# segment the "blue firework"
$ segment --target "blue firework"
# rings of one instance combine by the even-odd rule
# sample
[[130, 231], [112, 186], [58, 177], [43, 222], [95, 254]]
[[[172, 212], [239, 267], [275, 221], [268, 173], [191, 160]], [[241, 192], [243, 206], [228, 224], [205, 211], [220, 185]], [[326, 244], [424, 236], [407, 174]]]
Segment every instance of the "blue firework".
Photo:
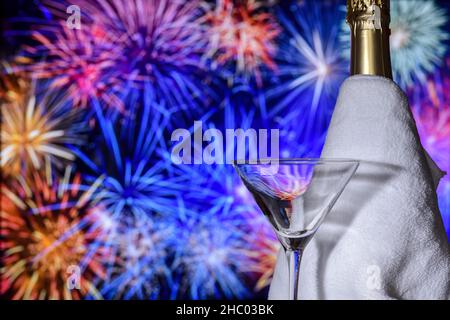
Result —
[[171, 223], [177, 231], [176, 236], [175, 254], [172, 267], [176, 274], [177, 281], [176, 290], [176, 296], [192, 299], [221, 298], [243, 298], [248, 296], [250, 292], [246, 286], [244, 272], [252, 261], [250, 260], [251, 252], [245, 239], [247, 233], [245, 227], [246, 223], [241, 215], [233, 214], [230, 210], [232, 202], [223, 198], [218, 200], [207, 209], [198, 207], [186, 209], [182, 203], [179, 208], [179, 216]]
[[279, 124], [280, 128], [280, 157], [285, 158], [316, 158], [320, 156], [324, 142], [325, 144], [326, 131], [321, 132], [321, 131], [306, 132], [298, 130], [298, 119], [301, 118], [301, 111], [297, 110], [293, 110], [284, 117], [278, 117], [275, 119]]
[[[223, 154], [222, 163], [216, 163], [211, 165], [205, 164], [198, 166], [191, 167], [197, 172], [196, 184], [191, 185], [191, 188], [198, 186], [197, 188], [184, 194], [184, 199], [201, 199], [207, 197], [214, 201], [219, 199], [233, 203], [233, 207], [236, 208], [241, 205], [246, 207], [243, 211], [254, 211], [254, 208], [249, 210], [249, 203], [252, 203], [252, 199], [236, 173], [230, 161], [243, 157], [237, 150], [238, 146], [237, 140], [232, 144], [227, 140], [226, 131], [231, 130], [241, 129], [245, 131], [250, 130], [255, 133], [249, 135], [245, 147], [244, 154], [246, 158], [254, 158], [261, 157], [266, 158], [271, 156], [270, 141], [266, 140], [267, 146], [267, 154], [262, 154], [260, 146], [263, 141], [260, 140], [258, 129], [261, 128], [268, 130], [268, 136], [270, 136], [270, 129], [273, 125], [268, 118], [261, 117], [257, 118], [257, 113], [262, 110], [261, 101], [252, 95], [252, 91], [246, 86], [240, 86], [227, 93], [221, 106], [216, 112], [216, 117], [221, 120], [218, 126], [215, 121], [210, 119], [204, 122], [204, 130], [221, 128], [220, 132], [223, 133], [223, 146], [222, 150]], [[256, 153], [249, 152], [251, 146], [255, 147]], [[204, 151], [207, 145], [205, 142], [202, 147]], [[257, 119], [261, 119], [258, 123]]]
[[162, 0], [122, 0], [102, 1], [99, 5], [97, 1], [83, 0], [82, 4], [93, 19], [93, 24], [98, 23], [105, 27], [122, 49], [123, 59], [115, 67], [119, 69], [128, 82], [135, 86], [142, 88], [144, 83], [151, 82], [151, 86], [146, 87], [165, 108], [171, 112], [182, 110], [189, 116], [197, 113], [208, 99], [213, 95], [213, 91], [204, 82], [208, 76], [201, 60], [206, 51], [207, 45], [207, 39], [205, 27], [201, 24], [201, 19], [204, 13], [200, 1], [196, 0], [187, 2]]
[[[390, 41], [392, 65], [395, 80], [404, 88], [411, 86], [416, 81], [425, 82], [427, 75], [435, 70], [436, 66], [440, 65], [446, 52], [446, 40], [450, 37], [445, 27], [448, 20], [447, 14], [445, 9], [439, 8], [434, 0], [412, 0], [408, 1], [400, 0], [391, 0], [391, 34]], [[344, 23], [343, 28], [342, 40], [346, 49], [345, 54], [348, 59], [350, 55], [350, 28]]]
[[446, 228], [448, 235], [450, 232], [450, 179], [446, 176], [440, 183], [438, 190], [439, 202], [439, 207], [443, 218], [444, 224]]
[[115, 218], [124, 215], [151, 215], [155, 213], [168, 213], [174, 211], [173, 200], [183, 189], [189, 177], [185, 175], [172, 178], [167, 174], [171, 171], [170, 164], [158, 155], [163, 152], [165, 147], [163, 133], [169, 119], [160, 113], [154, 112], [154, 101], [148, 91], [143, 95], [136, 90], [127, 98], [126, 105], [130, 112], [125, 117], [117, 119], [106, 118], [97, 103], [93, 101], [101, 133], [95, 149], [90, 157], [81, 152], [76, 153], [90, 172], [89, 179], [105, 178], [103, 183], [99, 190], [100, 202], [111, 214]]
[[[184, 297], [192, 299], [219, 298], [242, 298], [248, 296], [249, 291], [245, 283], [251, 273], [257, 269], [258, 260], [254, 258], [254, 244], [250, 240], [267, 222], [256, 206], [252, 197], [239, 178], [232, 165], [226, 163], [226, 156], [237, 158], [236, 147], [227, 143], [224, 136], [223, 157], [223, 164], [184, 166], [183, 172], [192, 168], [197, 172], [197, 177], [191, 181], [189, 187], [180, 198], [176, 217], [173, 216], [176, 233], [175, 239], [177, 243], [173, 266], [175, 274], [176, 297]], [[218, 112], [221, 117], [220, 129], [254, 129], [261, 125], [255, 122], [255, 114], [261, 109], [256, 107], [258, 100], [253, 99], [246, 88], [236, 88], [232, 92], [228, 92], [223, 103]], [[215, 123], [209, 120], [203, 130], [217, 128]], [[252, 140], [250, 144], [255, 144], [259, 141]], [[263, 124], [264, 129], [271, 126]]]
[[170, 257], [170, 250], [173, 239], [173, 227], [157, 219], [150, 219], [146, 216], [141, 216], [137, 218], [133, 217], [129, 217], [117, 224], [109, 231], [112, 232], [109, 243], [112, 247], [114, 255], [114, 259], [109, 262], [109, 266], [107, 270], [107, 277], [101, 286], [100, 291], [103, 296], [108, 299], [142, 299], [140, 300], [167, 298], [170, 293], [167, 289], [171, 287], [171, 270], [168, 264]]
[[[287, 120], [295, 118], [296, 126], [296, 131], [301, 132], [304, 140], [312, 139], [311, 134], [322, 133], [327, 127], [335, 102], [337, 90], [347, 74], [348, 65], [341, 56], [339, 44], [339, 22], [343, 17], [343, 13], [335, 10], [333, 4], [325, 1], [324, 3], [311, 5], [307, 3], [297, 4], [292, 4], [288, 10], [280, 10], [278, 16], [285, 31], [281, 41], [279, 53], [276, 61], [279, 67], [277, 75], [266, 95], [273, 106], [268, 115], [272, 117], [279, 115]], [[285, 125], [285, 121], [280, 122], [281, 127]]]

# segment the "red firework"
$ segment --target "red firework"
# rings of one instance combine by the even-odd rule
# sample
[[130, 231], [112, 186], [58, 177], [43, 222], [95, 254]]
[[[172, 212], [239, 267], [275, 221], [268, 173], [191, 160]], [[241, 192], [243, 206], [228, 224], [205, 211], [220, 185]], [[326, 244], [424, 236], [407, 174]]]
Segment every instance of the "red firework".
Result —
[[237, 3], [231, 0], [218, 0], [217, 7], [205, 16], [206, 22], [210, 25], [209, 32], [209, 51], [208, 55], [214, 59], [219, 65], [223, 65], [231, 61], [235, 62], [237, 73], [254, 74], [258, 83], [261, 82], [260, 66], [265, 65], [272, 69], [276, 68], [273, 58], [276, 52], [275, 39], [281, 30], [270, 13], [261, 12], [261, 4], [256, 0], [248, 0]]

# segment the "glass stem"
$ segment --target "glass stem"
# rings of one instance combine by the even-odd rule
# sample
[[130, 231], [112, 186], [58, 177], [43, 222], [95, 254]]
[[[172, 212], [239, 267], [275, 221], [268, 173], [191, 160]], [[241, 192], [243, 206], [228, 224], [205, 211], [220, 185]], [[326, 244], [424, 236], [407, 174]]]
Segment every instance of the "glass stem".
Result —
[[298, 290], [299, 280], [300, 264], [303, 252], [300, 248], [299, 250], [286, 250], [286, 254], [289, 264], [289, 300], [298, 300]]

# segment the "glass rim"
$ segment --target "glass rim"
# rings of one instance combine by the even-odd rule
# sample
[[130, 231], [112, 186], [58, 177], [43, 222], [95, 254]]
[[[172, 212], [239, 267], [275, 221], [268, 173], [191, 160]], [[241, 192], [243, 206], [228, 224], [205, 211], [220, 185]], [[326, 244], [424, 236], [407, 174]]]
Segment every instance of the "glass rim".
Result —
[[334, 163], [339, 164], [346, 164], [344, 163], [353, 164], [360, 164], [360, 160], [348, 158], [262, 158], [258, 159], [239, 159], [232, 162], [233, 166], [252, 165], [260, 165], [281, 164], [330, 164]]

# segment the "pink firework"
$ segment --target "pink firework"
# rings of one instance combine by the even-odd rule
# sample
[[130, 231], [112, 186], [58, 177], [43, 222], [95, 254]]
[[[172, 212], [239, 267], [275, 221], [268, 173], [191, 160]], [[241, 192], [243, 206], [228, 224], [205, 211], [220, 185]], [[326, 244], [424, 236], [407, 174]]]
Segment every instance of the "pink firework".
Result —
[[151, 97], [172, 110], [183, 109], [196, 110], [208, 93], [208, 89], [204, 87], [205, 71], [201, 62], [207, 46], [207, 40], [205, 28], [201, 22], [203, 11], [200, 0], [183, 1], [177, 0], [79, 0], [78, 4], [87, 18], [83, 25], [87, 28], [94, 26], [100, 26], [102, 30], [107, 30], [110, 41], [115, 47], [120, 48], [120, 59], [112, 58], [114, 74], [119, 74], [125, 87], [130, 86], [145, 90]]
[[446, 89], [450, 84], [450, 79], [444, 79], [444, 81], [438, 83], [431, 81], [428, 82], [428, 88], [426, 97], [417, 104], [413, 106], [413, 111], [422, 143], [426, 149], [442, 170], [449, 172], [450, 168], [450, 95]]
[[209, 30], [209, 49], [208, 56], [212, 57], [217, 63], [221, 66], [231, 61], [236, 63], [236, 70], [238, 73], [253, 74], [260, 85], [261, 79], [260, 69], [263, 64], [272, 69], [276, 68], [273, 58], [276, 52], [275, 39], [280, 32], [280, 28], [276, 23], [274, 18], [268, 13], [262, 12], [260, 3], [256, 0], [248, 0], [237, 3], [232, 0], [218, 0], [216, 8], [206, 15], [206, 22], [210, 25]]
[[[180, 66], [191, 63], [195, 64], [195, 56], [201, 52], [204, 44], [202, 28], [198, 20], [201, 12], [200, 7], [200, 2], [196, 0], [191, 1], [143, 0], [125, 0], [101, 1], [83, 0], [82, 6], [95, 21], [104, 26], [116, 41], [122, 45], [129, 55], [127, 59], [134, 64], [133, 75], [135, 79], [145, 80], [151, 77], [153, 70], [152, 62], [159, 61], [175, 66]], [[189, 61], [189, 56], [194, 60]]]
[[[131, 88], [145, 89], [151, 98], [160, 102], [172, 110], [191, 108], [195, 110], [208, 92], [204, 85], [205, 73], [202, 62], [207, 46], [206, 28], [201, 22], [203, 11], [200, 0], [185, 1], [171, 0], [79, 0], [74, 3], [81, 8], [81, 29], [70, 29], [64, 23], [48, 26], [36, 26], [33, 36], [39, 45], [27, 48], [26, 54], [19, 60], [25, 63], [27, 69], [39, 78], [49, 79], [54, 86], [67, 88], [73, 98], [78, 104], [85, 105], [90, 97], [95, 97], [113, 107], [123, 108], [120, 98]], [[57, 17], [67, 16], [64, 3], [50, 0], [43, 1], [49, 10]], [[41, 57], [47, 58], [40, 62]]]
[[[71, 29], [62, 23], [50, 28], [39, 27], [31, 34], [38, 44], [34, 46], [27, 46], [24, 55], [18, 58], [18, 62], [24, 65], [24, 70], [29, 72], [38, 79], [49, 79], [53, 88], [65, 88], [76, 106], [86, 106], [90, 98], [95, 98], [122, 111], [123, 106], [121, 101], [116, 94], [120, 88], [119, 76], [112, 67], [123, 57], [119, 46], [115, 43], [103, 26], [95, 25], [79, 29]], [[44, 60], [37, 60], [44, 56]]]
[[439, 206], [440, 209], [443, 217], [443, 221], [448, 234], [450, 234], [450, 178], [447, 176], [441, 180], [438, 188]]

